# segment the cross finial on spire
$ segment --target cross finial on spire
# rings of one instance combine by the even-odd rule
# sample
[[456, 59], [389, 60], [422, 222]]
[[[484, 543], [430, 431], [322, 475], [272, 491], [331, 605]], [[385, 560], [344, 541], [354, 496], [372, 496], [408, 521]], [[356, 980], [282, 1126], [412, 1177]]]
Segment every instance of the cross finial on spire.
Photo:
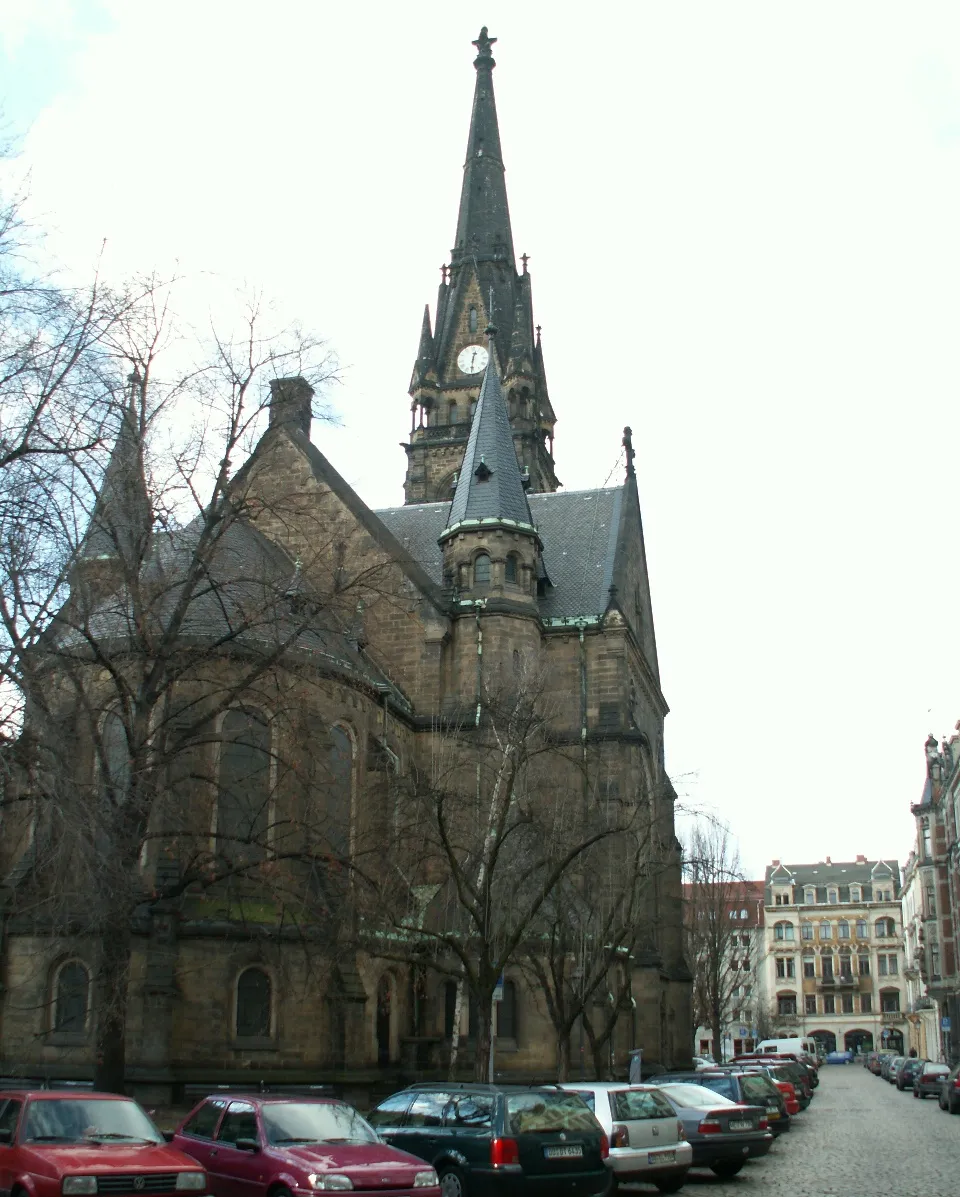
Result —
[[623, 432], [622, 444], [625, 451], [626, 463], [626, 474], [628, 478], [635, 476], [634, 460], [635, 456], [635, 451], [632, 444], [632, 430], [628, 425]]
[[478, 54], [474, 63], [475, 67], [486, 66], [492, 67], [496, 65], [491, 53], [491, 47], [498, 39], [489, 37], [487, 27], [483, 25], [478, 38], [471, 43], [478, 48]]
[[445, 286], [448, 279], [448, 275], [450, 268], [447, 264], [443, 264], [440, 268], [442, 276], [442, 281]]
[[527, 265], [530, 256], [525, 253], [521, 255], [521, 261], [523, 265], [523, 274], [528, 274]]

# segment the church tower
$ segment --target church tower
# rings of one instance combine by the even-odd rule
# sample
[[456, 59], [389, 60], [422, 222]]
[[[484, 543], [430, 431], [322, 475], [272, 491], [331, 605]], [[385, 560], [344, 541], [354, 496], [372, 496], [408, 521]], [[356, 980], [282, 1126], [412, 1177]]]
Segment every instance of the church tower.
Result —
[[410, 387], [412, 418], [405, 484], [405, 504], [453, 500], [489, 354], [483, 329], [492, 326], [514, 446], [524, 484], [531, 493], [552, 492], [560, 485], [554, 472], [553, 445], [555, 418], [547, 390], [539, 328], [534, 329], [528, 255], [521, 255], [522, 270], [518, 273], [510, 222], [492, 76], [495, 63], [490, 49], [495, 41], [484, 26], [477, 40], [476, 81], [455, 240], [449, 265], [444, 266], [437, 300], [435, 325], [431, 327], [429, 308], [425, 309]]

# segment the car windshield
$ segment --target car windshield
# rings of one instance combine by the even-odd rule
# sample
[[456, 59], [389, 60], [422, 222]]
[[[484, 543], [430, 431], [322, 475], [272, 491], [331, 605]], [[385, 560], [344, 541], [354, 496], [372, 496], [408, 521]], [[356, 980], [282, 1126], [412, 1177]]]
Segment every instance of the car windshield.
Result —
[[353, 1108], [343, 1103], [327, 1102], [280, 1102], [263, 1104], [261, 1114], [268, 1142], [274, 1145], [350, 1142], [374, 1143], [379, 1141], [375, 1132]]
[[674, 1110], [657, 1090], [649, 1090], [627, 1089], [609, 1092], [610, 1106], [613, 1118], [618, 1121], [632, 1121], [653, 1119], [674, 1116]]
[[702, 1082], [702, 1086], [712, 1091], [735, 1101], [737, 1096], [735, 1084], [731, 1076], [725, 1075], [714, 1075], [710, 1076]]
[[507, 1110], [510, 1128], [513, 1134], [532, 1133], [544, 1133], [567, 1130], [596, 1131], [601, 1128], [580, 1096], [575, 1093], [536, 1093], [510, 1094], [507, 1098]]
[[28, 1105], [23, 1125], [22, 1138], [24, 1142], [74, 1143], [86, 1140], [138, 1142], [156, 1144], [164, 1141], [143, 1110], [132, 1100], [115, 1100], [80, 1097], [33, 1099]]
[[704, 1107], [708, 1106], [718, 1108], [725, 1106], [733, 1106], [738, 1103], [702, 1085], [685, 1084], [665, 1084], [660, 1086], [661, 1091], [670, 1099], [685, 1107]]

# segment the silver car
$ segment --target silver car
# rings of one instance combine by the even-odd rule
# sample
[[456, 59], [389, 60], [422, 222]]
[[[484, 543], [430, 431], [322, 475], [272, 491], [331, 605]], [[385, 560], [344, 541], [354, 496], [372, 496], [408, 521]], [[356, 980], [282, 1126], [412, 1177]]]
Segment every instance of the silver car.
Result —
[[684, 1137], [682, 1126], [673, 1107], [655, 1086], [589, 1081], [564, 1084], [560, 1086], [581, 1096], [606, 1131], [610, 1145], [607, 1166], [611, 1169], [613, 1188], [619, 1183], [642, 1181], [654, 1184], [663, 1193], [674, 1193], [680, 1189], [692, 1163], [693, 1155], [691, 1146]]

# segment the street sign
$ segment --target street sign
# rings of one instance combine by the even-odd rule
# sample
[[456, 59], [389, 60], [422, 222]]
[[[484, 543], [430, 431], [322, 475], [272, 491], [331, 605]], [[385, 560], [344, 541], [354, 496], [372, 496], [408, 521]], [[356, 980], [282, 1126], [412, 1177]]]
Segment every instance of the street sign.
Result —
[[503, 1000], [504, 992], [504, 979], [501, 973], [493, 992], [493, 1002], [500, 1002]]
[[748, 1028], [745, 1026], [739, 1026], [739, 1033], [740, 1037], [746, 1037], [748, 1033]]
[[941, 1020], [941, 1029], [948, 1032], [951, 1030], [951, 1021], [949, 1017], [943, 1017]]

